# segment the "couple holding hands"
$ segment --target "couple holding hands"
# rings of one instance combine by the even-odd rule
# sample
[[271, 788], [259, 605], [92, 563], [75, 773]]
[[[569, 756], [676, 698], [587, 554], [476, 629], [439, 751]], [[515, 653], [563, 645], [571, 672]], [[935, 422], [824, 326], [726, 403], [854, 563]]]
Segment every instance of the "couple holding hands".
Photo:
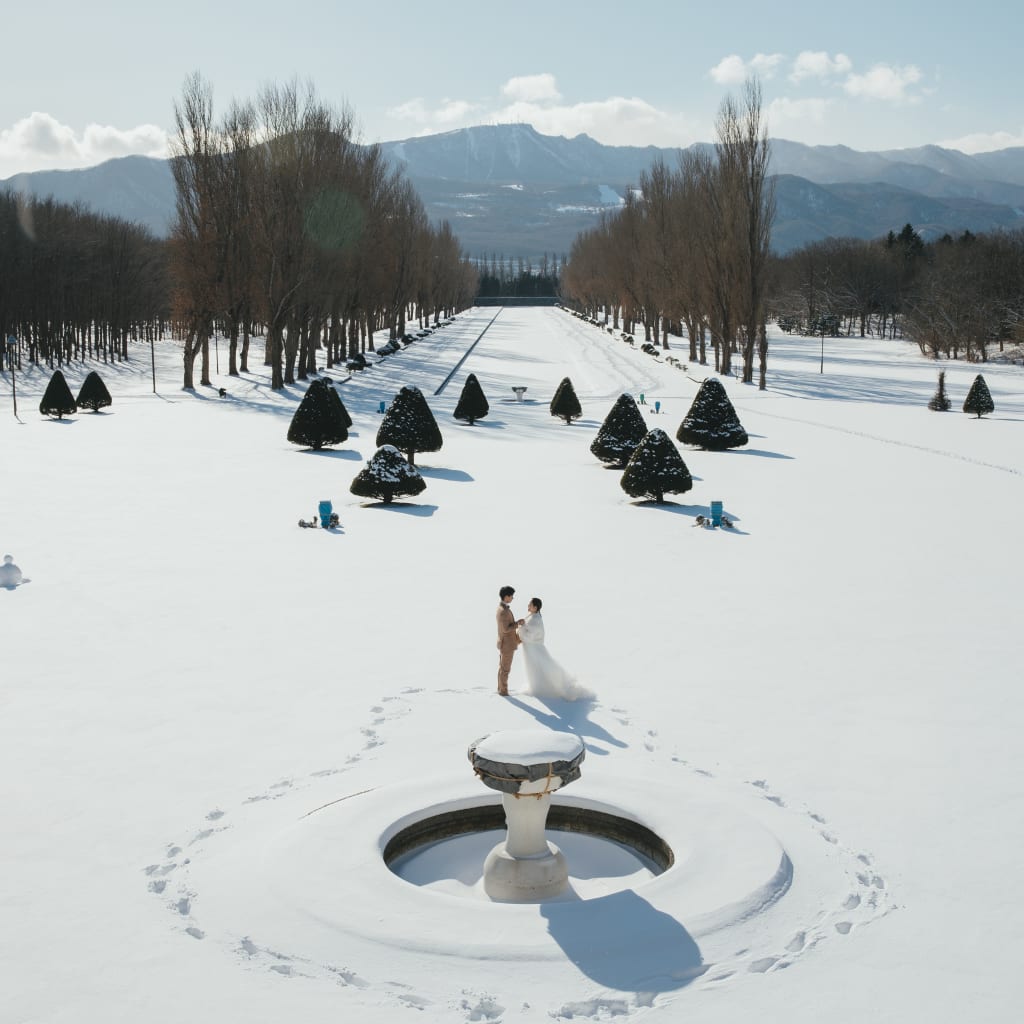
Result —
[[545, 633], [541, 612], [542, 602], [537, 596], [529, 601], [526, 618], [516, 619], [510, 607], [515, 591], [510, 585], [499, 589], [500, 603], [496, 612], [499, 658], [497, 693], [508, 697], [508, 679], [515, 650], [522, 645], [528, 683], [528, 691], [532, 696], [573, 701], [594, 696], [575, 680], [549, 653], [544, 643]]

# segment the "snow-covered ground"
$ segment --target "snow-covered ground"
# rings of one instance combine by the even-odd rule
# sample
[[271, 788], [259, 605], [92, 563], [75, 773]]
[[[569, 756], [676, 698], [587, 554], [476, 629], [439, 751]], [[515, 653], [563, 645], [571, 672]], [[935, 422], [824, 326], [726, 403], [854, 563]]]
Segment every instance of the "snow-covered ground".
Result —
[[[668, 367], [556, 309], [503, 309], [441, 395], [434, 393], [497, 312], [479, 308], [338, 388], [355, 422], [349, 442], [317, 454], [289, 446], [284, 435], [303, 388], [274, 393], [258, 357], [245, 379], [216, 378], [230, 393], [180, 391], [180, 353], [170, 341], [158, 348], [158, 395], [151, 394], [148, 349], [101, 371], [115, 401], [108, 411], [51, 422], [36, 412], [48, 370], [18, 374], [19, 423], [11, 414], [9, 375], [0, 375], [0, 555], [10, 552], [30, 582], [0, 593], [0, 963], [0, 1022], [210, 1021], [546, 1021], [573, 1018], [674, 1021], [1001, 1022], [1018, 1018], [1024, 926], [1015, 906], [1024, 825], [1018, 750], [1024, 726], [1019, 637], [1024, 471], [1024, 370], [927, 362], [905, 343], [829, 338], [819, 375], [819, 340], [772, 336], [769, 391], [725, 381], [751, 443], [723, 454], [683, 449], [695, 487], [660, 507], [630, 500], [588, 447], [619, 393], [646, 394], [648, 423], [674, 434], [707, 369]], [[465, 748], [484, 733], [532, 726], [575, 731], [588, 745], [582, 776], [560, 799], [613, 807], [655, 824], [676, 850], [676, 867], [605, 896], [541, 906], [505, 907], [406, 882], [382, 867], [378, 842], [395, 821], [426, 808], [499, 798], [473, 778]], [[380, 404], [407, 383], [423, 389], [445, 435], [443, 450], [416, 458], [428, 489], [388, 508], [356, 500], [347, 487], [374, 451]], [[550, 650], [598, 694], [595, 704], [544, 704], [526, 695], [518, 657], [507, 701], [495, 695], [497, 588], [516, 586], [515, 611], [542, 596]], [[492, 406], [472, 428], [450, 418], [466, 373], [476, 373]], [[584, 416], [570, 427], [548, 415], [547, 401], [564, 375], [575, 383]], [[981, 421], [956, 411], [980, 368], [997, 407]], [[339, 532], [297, 529], [326, 497], [341, 515]], [[693, 528], [720, 498], [735, 530]], [[955, 411], [926, 410], [942, 367]], [[76, 393], [86, 368], [65, 371]]]

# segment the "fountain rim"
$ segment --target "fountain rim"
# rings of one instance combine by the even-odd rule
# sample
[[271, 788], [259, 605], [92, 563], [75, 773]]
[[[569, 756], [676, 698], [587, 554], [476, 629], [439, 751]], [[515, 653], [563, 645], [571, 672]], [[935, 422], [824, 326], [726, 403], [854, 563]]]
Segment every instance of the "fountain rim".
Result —
[[[590, 802], [563, 797], [551, 804], [548, 812], [546, 828], [550, 831], [571, 832], [620, 843], [655, 864], [662, 874], [675, 864], [675, 855], [669, 843], [654, 830], [635, 818], [593, 806]], [[410, 821], [388, 837], [381, 852], [385, 865], [392, 870], [396, 861], [431, 844], [460, 836], [505, 828], [505, 812], [501, 802], [482, 795], [478, 802], [460, 806], [440, 805], [444, 810]], [[425, 812], [437, 810], [424, 807]]]

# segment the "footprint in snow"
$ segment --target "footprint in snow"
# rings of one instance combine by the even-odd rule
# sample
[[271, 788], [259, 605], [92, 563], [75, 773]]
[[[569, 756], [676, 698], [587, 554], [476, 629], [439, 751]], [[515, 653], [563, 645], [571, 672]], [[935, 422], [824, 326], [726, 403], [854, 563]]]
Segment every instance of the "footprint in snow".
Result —
[[467, 1000], [462, 1001], [461, 1006], [463, 1010], [468, 1011], [465, 1020], [470, 1021], [490, 1021], [498, 1019], [505, 1011], [505, 1007], [497, 1003], [491, 997], [484, 997], [477, 1002], [475, 1006], [471, 1006]]

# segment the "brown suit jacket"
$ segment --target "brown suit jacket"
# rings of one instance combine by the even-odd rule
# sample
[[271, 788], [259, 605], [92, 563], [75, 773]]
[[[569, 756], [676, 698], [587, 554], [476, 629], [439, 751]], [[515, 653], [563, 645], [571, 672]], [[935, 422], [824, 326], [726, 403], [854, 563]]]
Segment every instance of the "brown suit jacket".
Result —
[[515, 649], [520, 643], [516, 628], [516, 620], [510, 608], [504, 603], [500, 603], [497, 610], [496, 616], [498, 641], [497, 645], [498, 649]]

